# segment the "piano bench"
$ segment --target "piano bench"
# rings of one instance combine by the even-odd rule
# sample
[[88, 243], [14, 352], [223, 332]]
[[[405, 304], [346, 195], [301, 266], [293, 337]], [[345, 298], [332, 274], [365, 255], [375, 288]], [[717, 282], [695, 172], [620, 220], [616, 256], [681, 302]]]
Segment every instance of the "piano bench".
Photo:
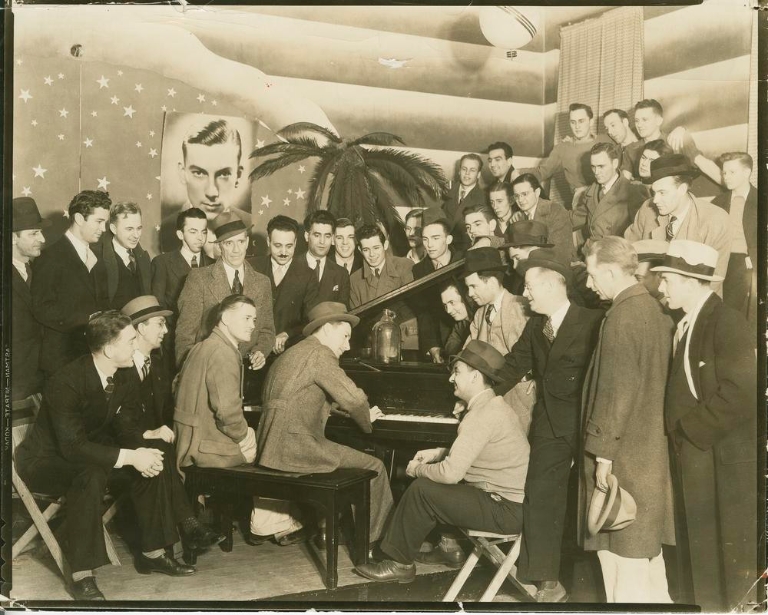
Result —
[[[183, 468], [185, 476], [185, 487], [192, 503], [202, 494], [210, 495], [222, 522], [222, 532], [228, 537], [222, 545], [223, 551], [232, 551], [233, 501], [246, 496], [254, 496], [309, 503], [319, 505], [324, 510], [326, 519], [326, 560], [325, 583], [327, 589], [336, 589], [338, 580], [337, 571], [338, 546], [340, 531], [339, 514], [351, 506], [355, 506], [354, 523], [354, 543], [351, 554], [355, 565], [368, 562], [370, 511], [370, 481], [377, 475], [375, 471], [362, 469], [338, 469], [330, 473], [300, 474], [273, 470], [250, 465], [243, 465], [230, 468], [206, 468], [191, 466]], [[191, 564], [196, 560], [196, 555], [187, 553], [184, 558]]]

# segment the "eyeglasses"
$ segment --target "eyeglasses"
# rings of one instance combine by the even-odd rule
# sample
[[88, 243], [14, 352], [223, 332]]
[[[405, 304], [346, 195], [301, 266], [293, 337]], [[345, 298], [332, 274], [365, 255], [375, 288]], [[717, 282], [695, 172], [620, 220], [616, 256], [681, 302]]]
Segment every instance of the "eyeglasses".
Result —
[[518, 201], [522, 199], [526, 199], [533, 194], [534, 194], [534, 191], [524, 191], [526, 192], [515, 193], [514, 195], [514, 199]]

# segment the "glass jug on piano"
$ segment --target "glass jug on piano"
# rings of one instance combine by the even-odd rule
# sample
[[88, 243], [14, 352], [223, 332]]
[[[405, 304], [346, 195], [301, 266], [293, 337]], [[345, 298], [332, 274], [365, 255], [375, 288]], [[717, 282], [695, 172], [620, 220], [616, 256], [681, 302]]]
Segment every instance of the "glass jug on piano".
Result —
[[401, 347], [401, 333], [399, 325], [395, 320], [396, 316], [395, 312], [389, 309], [385, 309], [381, 318], [372, 328], [371, 335], [373, 359], [378, 362], [390, 364], [398, 364], [400, 361]]

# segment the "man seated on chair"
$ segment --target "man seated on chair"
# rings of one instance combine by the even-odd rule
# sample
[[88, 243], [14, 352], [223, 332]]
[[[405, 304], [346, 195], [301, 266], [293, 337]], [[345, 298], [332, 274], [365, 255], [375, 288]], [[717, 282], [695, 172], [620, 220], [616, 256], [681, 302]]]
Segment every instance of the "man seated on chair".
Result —
[[[172, 454], [162, 440], [146, 439], [128, 429], [124, 418], [141, 414], [141, 401], [132, 371], [136, 334], [129, 317], [111, 309], [93, 316], [87, 326], [86, 339], [92, 354], [82, 356], [61, 369], [47, 382], [39, 415], [33, 430], [16, 451], [17, 472], [31, 489], [54, 495], [66, 495], [67, 512], [65, 556], [72, 571], [72, 593], [76, 600], [105, 600], [95, 582], [92, 570], [109, 562], [102, 524], [102, 505], [108, 481], [114, 469], [132, 466], [130, 491], [141, 536], [141, 552], [136, 559], [136, 570], [143, 575], [157, 571], [174, 577], [195, 574], [195, 568], [180, 564], [164, 550], [178, 541], [177, 525], [181, 525], [185, 537], [197, 539], [202, 530], [193, 516], [182, 485], [173, 465]], [[126, 442], [134, 442], [133, 447], [124, 447]]]
[[[181, 472], [189, 466], [224, 468], [253, 463], [256, 456], [256, 441], [254, 429], [249, 427], [243, 413], [242, 394], [242, 363], [239, 347], [248, 343], [256, 326], [256, 308], [253, 300], [243, 295], [229, 295], [217, 306], [213, 330], [209, 337], [193, 347], [180, 373], [174, 415], [174, 431], [176, 438], [176, 462]], [[251, 514], [250, 533], [246, 538], [247, 544], [258, 545], [274, 534], [275, 541], [283, 546], [303, 540], [302, 524], [292, 516], [290, 503], [262, 498], [254, 498], [254, 507]]]
[[502, 382], [504, 356], [489, 344], [473, 339], [460, 353], [452, 358], [451, 382], [459, 399], [466, 403], [467, 411], [458, 428], [458, 435], [450, 449], [438, 448], [419, 451], [407, 467], [406, 474], [417, 479], [408, 488], [397, 507], [380, 549], [391, 559], [357, 566], [355, 571], [373, 581], [397, 581], [407, 583], [414, 580], [416, 569], [414, 561], [421, 561], [420, 548], [423, 541], [438, 523], [455, 525], [463, 528], [505, 534], [518, 534], [522, 528], [524, 490], [530, 449], [526, 435], [515, 413], [501, 397], [495, 395], [492, 387]]

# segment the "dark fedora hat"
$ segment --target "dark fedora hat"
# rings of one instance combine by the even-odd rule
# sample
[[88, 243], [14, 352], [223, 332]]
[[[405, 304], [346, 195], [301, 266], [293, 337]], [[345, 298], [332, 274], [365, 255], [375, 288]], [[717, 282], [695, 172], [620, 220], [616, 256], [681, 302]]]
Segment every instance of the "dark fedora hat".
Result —
[[163, 309], [160, 305], [156, 297], [152, 295], [143, 295], [135, 298], [122, 307], [120, 311], [131, 318], [133, 326], [155, 316], [169, 316], [173, 314], [172, 310]]
[[13, 198], [12, 205], [12, 232], [41, 229], [50, 226], [51, 222], [42, 218], [35, 200], [30, 197]]
[[505, 233], [505, 242], [499, 248], [537, 246], [545, 248], [553, 247], [554, 244], [548, 243], [548, 230], [546, 224], [540, 221], [524, 219], [509, 225]]
[[502, 261], [498, 248], [488, 247], [472, 249], [467, 251], [465, 256], [464, 275], [467, 276], [473, 273], [484, 271], [504, 271], [508, 268]]
[[518, 273], [524, 277], [527, 271], [532, 268], [545, 268], [556, 272], [562, 275], [565, 279], [567, 284], [571, 285], [572, 279], [572, 273], [569, 264], [564, 262], [559, 258], [554, 249], [548, 248], [543, 248], [532, 251], [528, 259], [520, 262], [517, 267]]
[[309, 322], [303, 329], [302, 333], [306, 338], [326, 323], [339, 321], [348, 322], [353, 327], [359, 323], [359, 317], [348, 313], [346, 307], [343, 303], [326, 301], [317, 304], [309, 310], [308, 316]]
[[218, 214], [211, 223], [211, 228], [215, 234], [217, 243], [244, 232], [248, 233], [249, 229], [241, 219], [231, 210]]
[[505, 364], [505, 357], [495, 348], [486, 342], [478, 340], [471, 340], [458, 354], [450, 356], [450, 365], [459, 360], [465, 363], [489, 377], [495, 382], [502, 382], [504, 379], [501, 374]]
[[651, 183], [663, 178], [671, 176], [681, 176], [686, 177], [692, 180], [699, 176], [699, 170], [691, 164], [688, 158], [682, 154], [669, 154], [671, 155], [662, 156], [656, 159], [651, 162], [651, 172], [650, 179]]

